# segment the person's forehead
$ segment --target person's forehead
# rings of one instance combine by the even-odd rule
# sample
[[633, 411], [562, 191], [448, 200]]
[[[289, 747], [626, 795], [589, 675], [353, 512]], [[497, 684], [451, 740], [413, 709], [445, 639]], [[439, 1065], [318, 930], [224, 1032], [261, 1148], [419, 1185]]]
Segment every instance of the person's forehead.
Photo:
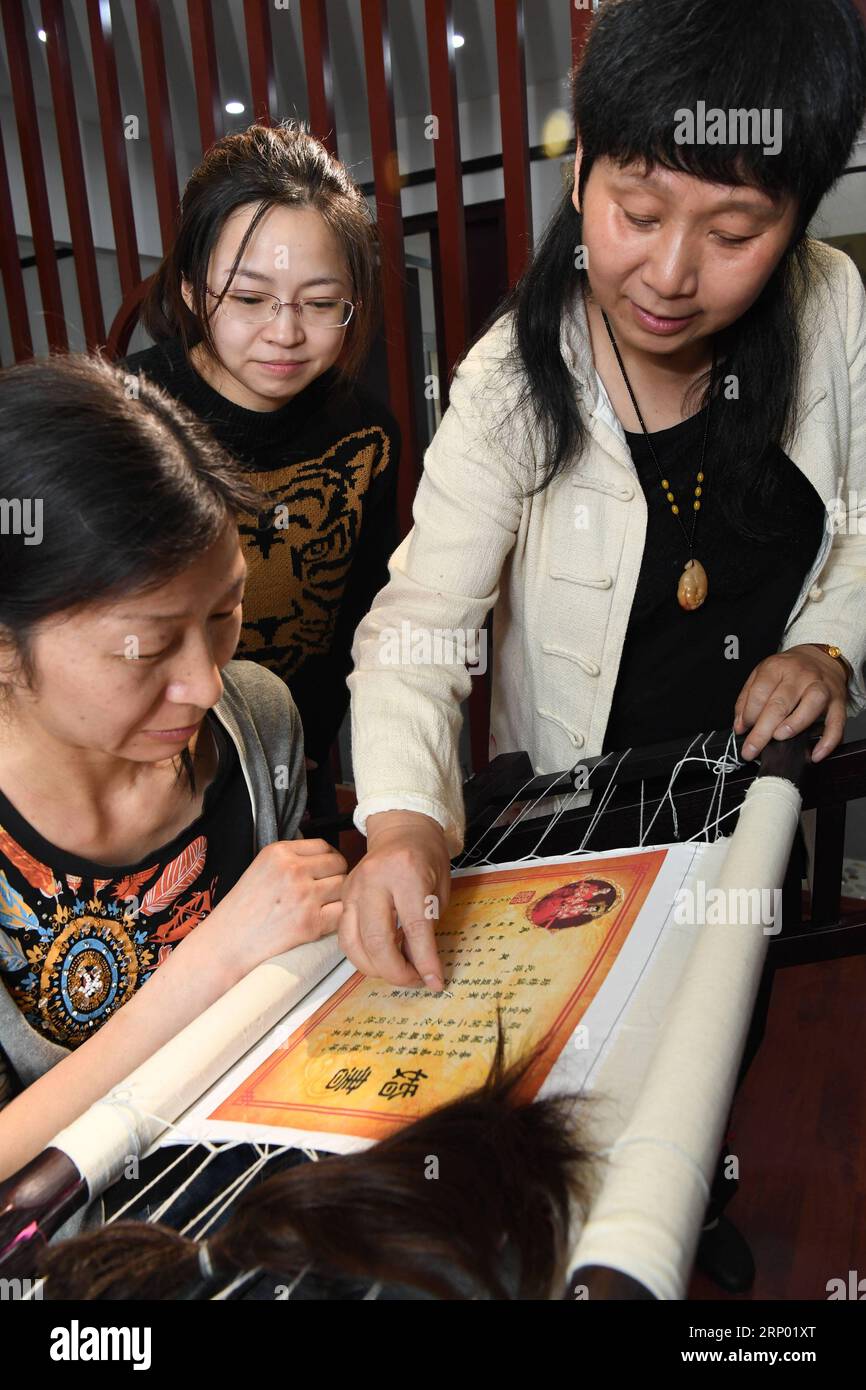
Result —
[[115, 623], [119, 621], [140, 621], [188, 610], [201, 600], [226, 597], [242, 589], [248, 573], [248, 566], [239, 542], [236, 527], [233, 522], [216, 541], [198, 556], [184, 569], [157, 585], [149, 585], [146, 589], [114, 597], [91, 605], [88, 614], [90, 620], [100, 625]]
[[[289, 207], [277, 203], [265, 213], [251, 235], [244, 252], [244, 259], [248, 262], [261, 254], [263, 248], [268, 251], [268, 265], [272, 264], [274, 247], [288, 243], [302, 253], [306, 247], [318, 255], [340, 254], [339, 242], [332, 230], [316, 210], [308, 207]], [[231, 265], [258, 205], [243, 205], [226, 218], [214, 248], [213, 257], [217, 261]]]
[[642, 161], [621, 167], [610, 160], [613, 177], [638, 189], [644, 188], [656, 192], [673, 192], [687, 182], [697, 192], [703, 192], [708, 200], [719, 201], [756, 209], [773, 207], [773, 201], [767, 193], [749, 184], [715, 184], [683, 171], [670, 170], [661, 165], [645, 166]]

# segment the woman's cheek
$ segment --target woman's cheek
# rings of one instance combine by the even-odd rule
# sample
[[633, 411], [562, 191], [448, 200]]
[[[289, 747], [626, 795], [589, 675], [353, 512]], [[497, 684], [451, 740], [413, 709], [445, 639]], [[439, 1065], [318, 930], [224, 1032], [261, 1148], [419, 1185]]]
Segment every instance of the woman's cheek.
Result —
[[702, 294], [705, 311], [713, 312], [712, 306], [718, 306], [715, 312], [720, 320], [719, 328], [726, 327], [737, 320], [759, 297], [774, 268], [773, 264], [769, 263], [765, 254], [744, 255], [740, 253], [734, 261], [730, 256], [724, 261], [715, 265], [710, 276], [704, 275]]
[[221, 668], [231, 660], [236, 650], [240, 637], [242, 622], [242, 615], [240, 611], [235, 618], [225, 624], [225, 632], [221, 634], [215, 650], [215, 658], [217, 665]]

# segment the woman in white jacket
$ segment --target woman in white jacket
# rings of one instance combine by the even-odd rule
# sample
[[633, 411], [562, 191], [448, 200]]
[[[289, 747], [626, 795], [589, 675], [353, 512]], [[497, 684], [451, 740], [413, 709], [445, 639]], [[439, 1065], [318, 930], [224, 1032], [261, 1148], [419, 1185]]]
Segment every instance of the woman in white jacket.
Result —
[[461, 846], [464, 827], [458, 747], [460, 708], [472, 681], [464, 665], [437, 660], [436, 633], [472, 635], [494, 608], [491, 752], [528, 749], [537, 772], [558, 772], [593, 754], [725, 726], [750, 734], [743, 756], [825, 719], [818, 758], [841, 742], [846, 716], [866, 703], [866, 296], [852, 261], [805, 235], [822, 197], [843, 172], [866, 109], [866, 37], [852, 0], [762, 0], [611, 0], [598, 14], [574, 85], [575, 177], [528, 269], [453, 376], [448, 410], [426, 455], [411, 531], [390, 560], [390, 579], [356, 633], [350, 684], [358, 827], [368, 835], [367, 855], [347, 878], [340, 930], [343, 947], [359, 969], [399, 985], [442, 986], [428, 899], [448, 904], [449, 859]]

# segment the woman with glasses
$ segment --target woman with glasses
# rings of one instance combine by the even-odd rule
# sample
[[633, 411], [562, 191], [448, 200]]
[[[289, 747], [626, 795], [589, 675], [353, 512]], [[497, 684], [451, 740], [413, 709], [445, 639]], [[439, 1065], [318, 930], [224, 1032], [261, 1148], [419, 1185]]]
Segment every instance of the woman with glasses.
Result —
[[157, 345], [125, 359], [129, 372], [144, 373], [192, 410], [241, 464], [267, 500], [266, 509], [240, 519], [240, 535], [249, 571], [239, 655], [255, 660], [278, 674], [289, 686], [303, 723], [312, 815], [336, 811], [327, 757], [347, 708], [351, 636], [387, 577], [387, 561], [396, 544], [396, 479], [400, 444], [399, 427], [388, 409], [358, 384], [382, 312], [375, 230], [365, 200], [342, 164], [294, 121], [273, 128], [257, 125], [214, 143], [186, 185], [176, 241], [154, 277], [140, 319]]

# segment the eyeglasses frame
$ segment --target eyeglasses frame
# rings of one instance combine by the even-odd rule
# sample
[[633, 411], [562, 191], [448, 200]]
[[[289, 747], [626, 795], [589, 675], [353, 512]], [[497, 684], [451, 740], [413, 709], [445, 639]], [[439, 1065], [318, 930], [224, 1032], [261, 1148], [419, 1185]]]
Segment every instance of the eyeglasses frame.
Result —
[[[280, 306], [272, 311], [271, 318], [260, 320], [262, 324], [276, 321], [279, 313], [283, 307], [292, 307], [296, 312], [300, 322], [304, 324], [303, 316], [301, 307], [305, 301], [281, 301], [275, 296], [271, 296], [271, 303]], [[341, 329], [347, 327], [352, 320], [356, 308], [361, 308], [363, 301], [350, 301], [341, 296], [333, 296], [342, 302], [351, 306], [351, 313], [345, 323], [338, 325], [311, 325], [308, 321], [305, 326], [333, 329]], [[205, 285], [207, 293], [222, 303], [226, 295], [232, 291], [224, 290], [221, 296]], [[234, 320], [240, 322], [244, 320]]]

